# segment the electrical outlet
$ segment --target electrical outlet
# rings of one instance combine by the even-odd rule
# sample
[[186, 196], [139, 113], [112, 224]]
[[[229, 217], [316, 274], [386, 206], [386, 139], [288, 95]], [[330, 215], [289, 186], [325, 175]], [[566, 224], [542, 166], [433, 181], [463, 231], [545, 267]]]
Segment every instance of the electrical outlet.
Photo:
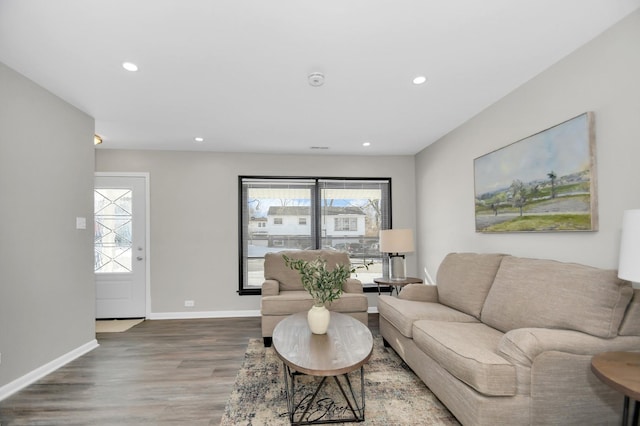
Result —
[[184, 302], [184, 306], [187, 307], [193, 307], [195, 306], [195, 302], [192, 300], [185, 300]]

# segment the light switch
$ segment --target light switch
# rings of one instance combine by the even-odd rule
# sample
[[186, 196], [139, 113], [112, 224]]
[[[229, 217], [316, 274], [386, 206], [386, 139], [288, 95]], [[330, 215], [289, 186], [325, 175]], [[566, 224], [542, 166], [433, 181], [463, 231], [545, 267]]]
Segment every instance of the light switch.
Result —
[[86, 229], [86, 218], [84, 217], [76, 217], [76, 229]]

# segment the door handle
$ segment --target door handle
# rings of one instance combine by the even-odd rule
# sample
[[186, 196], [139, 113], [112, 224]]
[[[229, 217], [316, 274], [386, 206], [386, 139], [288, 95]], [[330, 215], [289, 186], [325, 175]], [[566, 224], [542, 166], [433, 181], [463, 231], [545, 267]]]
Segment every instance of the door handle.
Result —
[[136, 259], [139, 261], [143, 260], [143, 257], [142, 256], [138, 256]]

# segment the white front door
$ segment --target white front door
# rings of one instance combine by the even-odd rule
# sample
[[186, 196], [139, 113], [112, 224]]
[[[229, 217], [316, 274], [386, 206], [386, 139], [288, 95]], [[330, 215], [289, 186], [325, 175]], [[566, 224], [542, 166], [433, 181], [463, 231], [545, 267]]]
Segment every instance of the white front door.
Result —
[[95, 260], [94, 265], [96, 289], [96, 318], [138, 318], [146, 316], [146, 190], [146, 176], [107, 176], [97, 174], [95, 178], [94, 193], [95, 236], [94, 243]]

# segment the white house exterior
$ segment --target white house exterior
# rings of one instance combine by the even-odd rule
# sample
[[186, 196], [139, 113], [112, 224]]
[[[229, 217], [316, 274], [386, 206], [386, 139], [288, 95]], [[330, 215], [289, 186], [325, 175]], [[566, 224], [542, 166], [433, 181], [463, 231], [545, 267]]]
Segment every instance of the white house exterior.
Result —
[[[266, 228], [270, 246], [292, 247], [292, 243], [303, 248], [311, 245], [311, 211], [309, 206], [271, 206], [268, 211]], [[366, 214], [358, 207], [323, 207], [321, 211], [323, 216], [322, 233], [322, 238], [336, 238], [336, 241], [329, 241], [332, 245], [337, 242], [356, 242], [365, 236], [366, 227], [365, 222]]]

